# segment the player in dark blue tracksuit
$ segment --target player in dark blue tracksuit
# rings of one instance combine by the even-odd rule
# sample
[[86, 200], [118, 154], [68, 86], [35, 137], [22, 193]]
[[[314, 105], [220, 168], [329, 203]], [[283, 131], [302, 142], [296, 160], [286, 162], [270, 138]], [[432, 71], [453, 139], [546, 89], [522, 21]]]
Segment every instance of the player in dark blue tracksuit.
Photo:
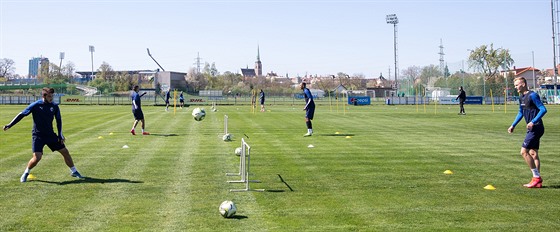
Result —
[[165, 100], [166, 106], [166, 111], [168, 111], [168, 109], [170, 101], [169, 102], [170, 98], [170, 93], [171, 89], [169, 89], [166, 94]]
[[[32, 141], [32, 148], [33, 156], [28, 163], [26, 169], [19, 180], [26, 183], [30, 170], [36, 166], [42, 158], [44, 145], [47, 145], [51, 150], [60, 152], [63, 157], [66, 164], [71, 170], [71, 174], [73, 177], [82, 178], [82, 177], [75, 167], [71, 156], [64, 143], [65, 139], [62, 132], [62, 121], [60, 111], [58, 104], [53, 103], [54, 88], [42, 88], [42, 99], [32, 103], [20, 113], [8, 124], [3, 127], [4, 132], [15, 125], [22, 119], [32, 113], [33, 120]], [[52, 123], [55, 118], [56, 120], [58, 135], [54, 132]]]
[[304, 111], [305, 109], [306, 113], [305, 119], [308, 130], [308, 132], [303, 137], [312, 136], [313, 132], [312, 125], [311, 119], [312, 120], [314, 116], [315, 106], [313, 99], [313, 97], [309, 89], [307, 87], [306, 89], [306, 84], [307, 83], [303, 82], [300, 85], [300, 89], [302, 89], [305, 100], [305, 105], [303, 109]]
[[263, 90], [261, 88], [260, 90], [259, 97], [261, 107], [260, 111], [262, 112], [265, 112], [265, 94]]
[[521, 154], [532, 171], [533, 177], [530, 183], [523, 185], [526, 187], [531, 188], [535, 187], [540, 188], [542, 185], [542, 179], [540, 175], [540, 160], [538, 155], [538, 151], [540, 143], [540, 139], [544, 133], [544, 126], [542, 118], [546, 113], [548, 111], [541, 101], [539, 95], [536, 93], [528, 90], [526, 79], [522, 77], [514, 78], [514, 84], [520, 95], [519, 102], [519, 111], [514, 121], [508, 129], [509, 134], [513, 132], [516, 125], [524, 118], [527, 124], [527, 133], [520, 152]]

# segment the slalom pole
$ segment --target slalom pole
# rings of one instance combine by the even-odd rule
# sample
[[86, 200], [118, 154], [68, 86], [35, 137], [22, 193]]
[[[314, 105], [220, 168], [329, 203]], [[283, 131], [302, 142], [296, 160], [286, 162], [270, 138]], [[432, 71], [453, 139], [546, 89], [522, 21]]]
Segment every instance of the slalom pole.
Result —
[[490, 93], [492, 105], [492, 112], [494, 112], [494, 101], [492, 93], [492, 89], [490, 89]]
[[173, 102], [174, 116], [176, 112], [177, 96], [177, 91], [175, 88], [173, 98], [174, 99]]
[[507, 113], [507, 85], [506, 87], [506, 91], [504, 91], [504, 113]]
[[423, 98], [422, 102], [423, 100], [424, 109], [424, 113], [426, 113], [426, 97], [425, 88], [423, 91]]

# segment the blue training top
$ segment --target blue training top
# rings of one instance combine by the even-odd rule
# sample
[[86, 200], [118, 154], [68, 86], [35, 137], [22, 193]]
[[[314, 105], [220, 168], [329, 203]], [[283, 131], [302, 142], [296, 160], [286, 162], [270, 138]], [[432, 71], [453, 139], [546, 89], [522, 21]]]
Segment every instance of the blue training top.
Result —
[[62, 121], [60, 111], [58, 104], [52, 103], [48, 103], [42, 99], [32, 103], [19, 114], [10, 124], [11, 127], [24, 117], [32, 113], [33, 120], [33, 124], [32, 135], [45, 138], [46, 137], [57, 137], [53, 129], [53, 119], [56, 119], [58, 133], [58, 137], [62, 139], [64, 138], [62, 134]]
[[519, 111], [512, 125], [514, 127], [520, 122], [522, 117], [525, 118], [526, 123], [532, 122], [535, 125], [543, 125], [542, 117], [546, 114], [547, 110], [543, 103], [542, 103], [538, 94], [530, 90], [528, 93], [529, 94], [521, 95], [519, 99]]
[[141, 95], [138, 93], [134, 91], [133, 90], [132, 97], [131, 95], [132, 100], [135, 104], [137, 108], [135, 109], [134, 107], [134, 103], [132, 106], [132, 110], [137, 110], [141, 110]]
[[313, 99], [313, 97], [309, 89], [304, 87], [303, 92], [305, 99], [306, 104], [304, 108], [305, 109], [309, 108], [310, 107], [314, 107], [315, 105]]

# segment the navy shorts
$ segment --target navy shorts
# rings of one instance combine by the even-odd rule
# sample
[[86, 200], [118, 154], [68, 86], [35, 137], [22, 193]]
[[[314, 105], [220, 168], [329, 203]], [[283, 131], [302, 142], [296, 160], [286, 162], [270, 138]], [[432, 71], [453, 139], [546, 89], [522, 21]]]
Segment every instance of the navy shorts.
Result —
[[32, 151], [35, 152], [41, 152], [42, 154], [44, 146], [47, 145], [53, 152], [65, 148], [65, 147], [64, 143], [60, 142], [58, 138], [56, 137], [47, 138], [43, 138], [38, 136], [32, 136]]
[[540, 138], [543, 136], [544, 132], [544, 126], [541, 125], [537, 125], [533, 126], [532, 130], [527, 130], [527, 133], [524, 141], [522, 147], [528, 149], [533, 149], [538, 150], [539, 148], [540, 142]]
[[313, 106], [309, 106], [306, 111], [306, 113], [305, 117], [309, 119], [310, 120], [312, 120], [314, 116], [315, 107]]
[[141, 109], [136, 109], [138, 110], [134, 110], [132, 111], [134, 116], [135, 120], [140, 120], [144, 119], [144, 117], [143, 113]]

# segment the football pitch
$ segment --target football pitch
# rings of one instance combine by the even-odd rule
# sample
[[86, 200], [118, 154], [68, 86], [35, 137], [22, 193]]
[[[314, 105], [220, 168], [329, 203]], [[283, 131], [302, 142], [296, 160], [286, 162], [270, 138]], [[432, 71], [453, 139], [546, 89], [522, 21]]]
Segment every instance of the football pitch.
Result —
[[[517, 114], [518, 106], [478, 106], [466, 105], [467, 116], [457, 115], [458, 106], [385, 106], [318, 106], [313, 121], [314, 135], [303, 138], [306, 130], [302, 100], [298, 105], [267, 106], [267, 112], [252, 112], [250, 106], [218, 106], [215, 113], [205, 106], [207, 117], [198, 123], [191, 116], [192, 107], [165, 112], [164, 107], [143, 106], [148, 136], [129, 134], [133, 117], [129, 106], [79, 106], [61, 105], [66, 144], [78, 169], [87, 178], [79, 180], [72, 177], [61, 156], [45, 147], [43, 159], [31, 172], [35, 179], [21, 184], [19, 178], [31, 156], [31, 137], [32, 117], [28, 116], [11, 129], [0, 133], [0, 230], [5, 231], [520, 231], [531, 229], [542, 231], [560, 231], [560, 106], [547, 105], [548, 112], [543, 119], [546, 131], [541, 141], [540, 156], [542, 164], [543, 189], [527, 189], [521, 185], [530, 181], [531, 174], [519, 152], [525, 133], [525, 121], [520, 122], [513, 134], [508, 134], [507, 129]], [[239, 171], [239, 157], [233, 154], [243, 138], [251, 147], [250, 178], [262, 181], [251, 184], [251, 188], [267, 190], [263, 192], [230, 192], [230, 189], [244, 188], [243, 184], [226, 182], [240, 178], [224, 174]], [[217, 207], [225, 200], [233, 200], [237, 206], [237, 215], [230, 219], [221, 218]], [[26, 106], [5, 106], [0, 106], [0, 124], [5, 125]], [[228, 132], [234, 136], [231, 142], [223, 141], [224, 115], [228, 115]], [[495, 186], [495, 190], [483, 189], [488, 185]], [[450, 169], [454, 174], [443, 174]]]

